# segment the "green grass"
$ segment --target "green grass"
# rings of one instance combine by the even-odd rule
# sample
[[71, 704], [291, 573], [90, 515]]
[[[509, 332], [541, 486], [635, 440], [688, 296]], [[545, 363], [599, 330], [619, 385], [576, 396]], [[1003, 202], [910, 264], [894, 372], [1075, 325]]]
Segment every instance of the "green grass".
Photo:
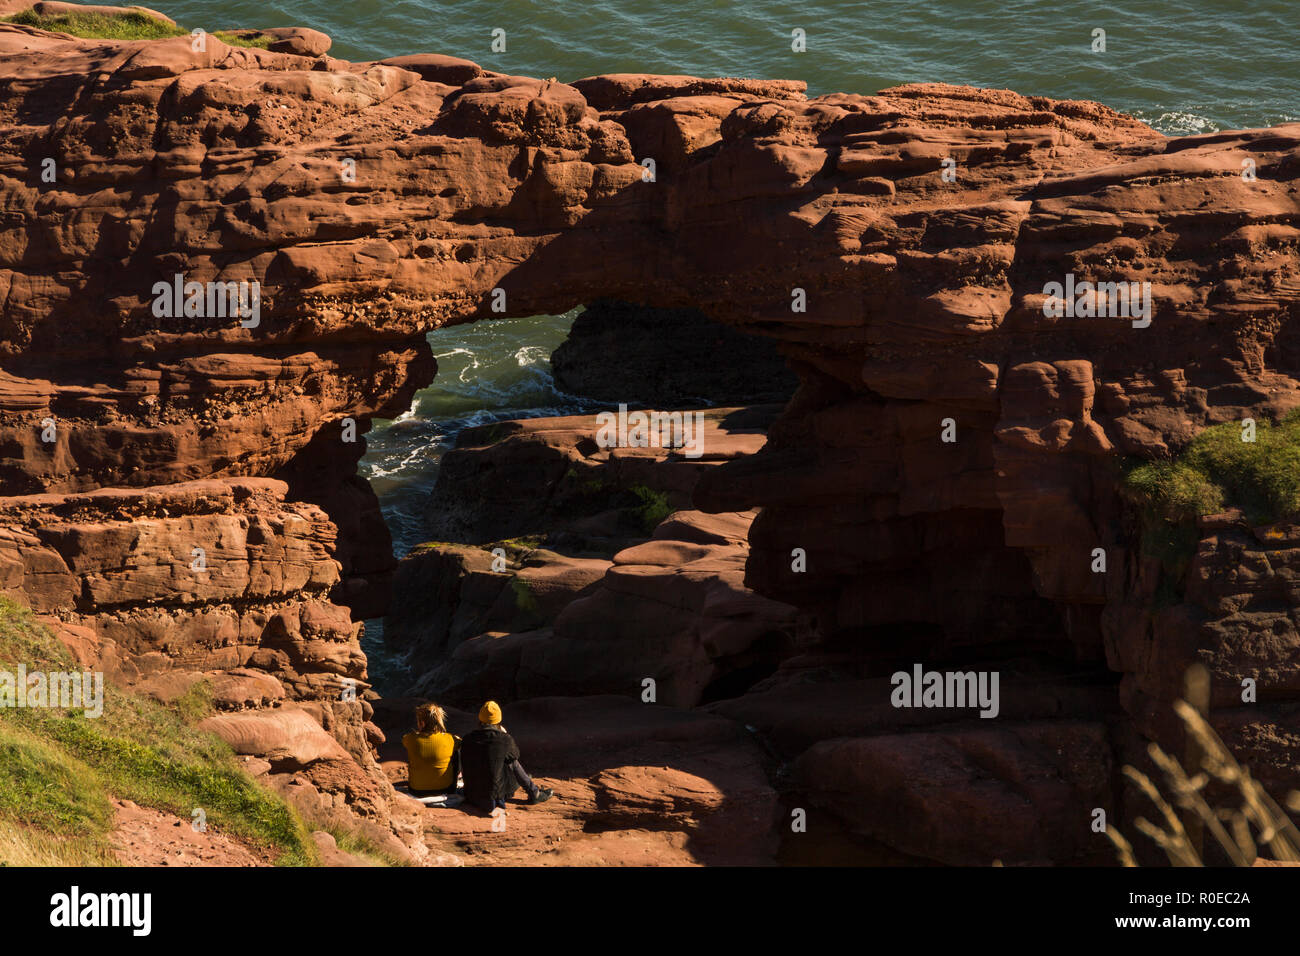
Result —
[[1242, 441], [1243, 427], [1234, 421], [1206, 429], [1194, 439], [1177, 459], [1136, 464], [1127, 471], [1120, 486], [1124, 496], [1138, 507], [1142, 519], [1144, 552], [1159, 559], [1170, 578], [1180, 580], [1199, 540], [1196, 518], [1237, 507], [1251, 525], [1265, 525], [1300, 512], [1300, 412], [1295, 412], [1276, 425], [1267, 421], [1257, 421], [1255, 442]]
[[546, 538], [546, 534], [531, 534], [494, 542], [486, 546], [489, 551], [498, 546], [505, 548], [509, 552], [518, 551], [522, 552], [535, 550], [541, 547]]
[[108, 801], [95, 785], [93, 776], [81, 761], [65, 761], [66, 755], [54, 744], [32, 738], [17, 728], [0, 724], [0, 762], [7, 784], [0, 792], [0, 815], [54, 832], [74, 832], [80, 826], [102, 827], [110, 817]]
[[1127, 496], [1165, 521], [1180, 522], [1220, 511], [1229, 506], [1241, 509], [1251, 524], [1267, 524], [1300, 511], [1300, 413], [1293, 413], [1280, 423], [1257, 422], [1255, 442], [1241, 441], [1242, 427], [1236, 422], [1211, 427], [1199, 434], [1176, 460], [1144, 463], [1132, 469], [1123, 480]]
[[[39, 15], [29, 8], [2, 21], [49, 31], [69, 34], [82, 38], [124, 40], [147, 40], [188, 36], [191, 31], [141, 12], [130, 12], [118, 15], [110, 15], [98, 13], [75, 12], [53, 15]], [[274, 38], [263, 33], [248, 37], [238, 36], [229, 31], [216, 31], [212, 35], [229, 45], [250, 48], [268, 49]]]
[[183, 694], [172, 702], [172, 707], [183, 721], [188, 724], [195, 724], [213, 714], [215, 710], [213, 703], [213, 690], [211, 684], [204, 679], [194, 684]]
[[268, 49], [274, 38], [266, 34], [260, 34], [250, 37], [244, 37], [238, 36], [228, 31], [217, 31], [212, 34], [228, 45], [249, 48]]
[[651, 532], [664, 520], [676, 510], [669, 503], [667, 492], [658, 491], [639, 485], [630, 489], [642, 502], [636, 511], [637, 516], [646, 532]]
[[42, 16], [29, 9], [6, 18], [5, 22], [13, 23], [50, 31], [65, 33], [84, 38], [127, 40], [158, 39], [188, 35], [189, 31], [175, 25], [140, 12], [132, 12], [120, 15], [78, 12]]
[[466, 545], [456, 545], [455, 543], [438, 541], [426, 541], [414, 546], [411, 550], [411, 554], [427, 551], [435, 551], [447, 547], [463, 547]]
[[[271, 856], [279, 865], [309, 865], [316, 862], [316, 852], [305, 824], [280, 797], [260, 787], [240, 766], [231, 749], [215, 736], [196, 730], [191, 723], [210, 711], [210, 693], [202, 683], [171, 708], [106, 684], [103, 715], [92, 719], [76, 708], [0, 708], [0, 857], [0, 863], [75, 863], [97, 865], [114, 863], [110, 842], [113, 823], [110, 795], [190, 819], [193, 809], [203, 809], [211, 829]], [[79, 670], [66, 648], [23, 607], [0, 598], [0, 668], [12, 671], [22, 662], [31, 670]]]
[[386, 849], [362, 833], [344, 826], [333, 824], [327, 824], [322, 828], [334, 837], [338, 848], [342, 851], [361, 858], [376, 866], [391, 867], [401, 867], [410, 866], [409, 862], [397, 858]]
[[514, 596], [515, 604], [518, 610], [530, 617], [539, 618], [539, 607], [537, 598], [527, 580], [516, 576], [511, 579], [510, 583]]

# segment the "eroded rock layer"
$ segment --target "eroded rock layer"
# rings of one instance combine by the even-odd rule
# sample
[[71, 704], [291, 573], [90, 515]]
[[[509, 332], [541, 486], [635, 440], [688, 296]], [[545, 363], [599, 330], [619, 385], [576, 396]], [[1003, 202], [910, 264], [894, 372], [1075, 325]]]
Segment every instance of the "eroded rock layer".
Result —
[[[688, 309], [776, 342], [801, 384], [761, 453], [711, 470], [696, 490], [695, 506], [709, 512], [760, 512], [750, 531], [746, 584], [766, 597], [802, 608], [829, 640], [862, 644], [903, 634], [907, 653], [926, 659], [1048, 644], [1062, 657], [1103, 658], [1128, 676], [1124, 701], [1144, 721], [1150, 702], [1168, 701], [1183, 662], [1200, 656], [1226, 681], [1258, 665], [1268, 686], [1269, 727], [1222, 693], [1219, 700], [1245, 746], [1286, 776], [1299, 669], [1292, 642], [1296, 603], [1286, 563], [1234, 576], [1231, 555], [1259, 566], [1294, 536], [1208, 529], [1184, 603], [1153, 615], [1145, 598], [1154, 588], [1115, 494], [1118, 459], [1165, 457], [1213, 422], [1278, 416], [1300, 404], [1297, 231], [1300, 125], [1171, 140], [1101, 105], [930, 84], [806, 99], [798, 82], [624, 75], [565, 82], [492, 74], [469, 62], [430, 54], [357, 65], [313, 53], [230, 48], [218, 40], [93, 41], [0, 25], [0, 359], [0, 490], [4, 495], [4, 588], [141, 659], [174, 650], [244, 666], [286, 634], [270, 672], [308, 700], [316, 683], [362, 666], [347, 612], [378, 614], [391, 565], [372, 496], [351, 481], [368, 418], [397, 413], [435, 372], [424, 332], [484, 317], [558, 312], [603, 297]], [[1048, 318], [1043, 286], [1065, 280], [1151, 283], [1150, 324], [1126, 316]], [[167, 318], [154, 289], [181, 280], [261, 283], [256, 322], [201, 307]], [[847, 787], [893, 753], [883, 742], [817, 750], [801, 766], [842, 766]], [[145, 515], [190, 481], [225, 481], [211, 514]], [[235, 500], [243, 478], [284, 478], [291, 500], [259, 486], [260, 518]], [[209, 546], [227, 562], [202, 583], [183, 569], [192, 548]], [[987, 742], [976, 733], [929, 748], [958, 767]], [[1037, 724], [1001, 731], [996, 745], [1041, 751]], [[142, 542], [144, 563], [95, 564], [132, 535]], [[271, 561], [253, 529], [291, 554]], [[1097, 729], [1080, 726], [1084, 752], [1096, 751]], [[1096, 548], [1108, 554], [1107, 572], [1092, 571]]]
[[736, 405], [742, 403], [786, 403], [798, 383], [771, 340], [752, 336], [713, 321], [696, 309], [653, 309], [628, 303], [603, 300], [590, 305], [577, 315], [566, 339], [550, 356], [556, 387], [564, 392], [610, 402], [666, 408]]

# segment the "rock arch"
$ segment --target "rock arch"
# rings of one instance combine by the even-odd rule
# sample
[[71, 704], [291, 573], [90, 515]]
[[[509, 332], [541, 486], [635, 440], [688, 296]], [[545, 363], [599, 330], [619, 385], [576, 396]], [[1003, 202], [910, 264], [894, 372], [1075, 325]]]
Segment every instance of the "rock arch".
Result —
[[[1170, 140], [1102, 105], [932, 84], [807, 99], [799, 82], [628, 75], [560, 82], [494, 74], [466, 61], [428, 54], [366, 64], [176, 40], [110, 44], [0, 25], [1, 145], [0, 484], [0, 588], [116, 647], [143, 674], [174, 659], [266, 668], [312, 699], [337, 675], [365, 676], [341, 601], [375, 610], [386, 557], [373, 543], [379, 514], [336, 435], [342, 419], [394, 414], [436, 371], [423, 335], [433, 327], [491, 317], [492, 290], [505, 290], [506, 316], [558, 312], [603, 296], [705, 311], [715, 319], [779, 341], [802, 384], [762, 454], [716, 470], [696, 502], [708, 511], [760, 507], [748, 577], [754, 589], [808, 609], [826, 634], [865, 641], [895, 628], [918, 628], [938, 651], [1040, 638], [1123, 672], [1123, 702], [1141, 730], [1155, 734], [1183, 664], [1199, 656], [1224, 680], [1254, 666], [1280, 674], [1264, 723], [1285, 728], [1300, 679], [1287, 659], [1300, 540], [1293, 525], [1280, 551], [1244, 530], [1205, 529], [1204, 585], [1175, 615], [1150, 613], [1151, 579], [1117, 511], [1114, 464], [1121, 456], [1163, 457], [1207, 425], [1248, 415], [1272, 418], [1300, 405], [1300, 287], [1296, 281], [1300, 125]], [[180, 274], [193, 281], [258, 280], [264, 289], [259, 326], [153, 316], [152, 283]], [[1152, 283], [1154, 320], [1047, 318], [1042, 287], [1067, 275]], [[1222, 571], [1243, 551], [1269, 550], [1282, 601], [1267, 622], [1238, 620]], [[199, 538], [231, 561], [232, 577], [180, 586], [163, 570]], [[1257, 751], [1281, 780], [1294, 777], [1289, 758], [1255, 736]], [[807, 548], [810, 574], [788, 573], [793, 547]], [[108, 559], [121, 549], [152, 556], [124, 569]], [[163, 634], [180, 620], [191, 624], [190, 648]], [[1094, 547], [1111, 555], [1106, 576], [1088, 571]], [[1285, 634], [1261, 650], [1250, 638], [1275, 625]], [[57, 183], [40, 182], [40, 160], [55, 159]], [[58, 439], [42, 442], [39, 423], [53, 418]], [[360, 721], [352, 720], [351, 751], [364, 750]], [[945, 418], [955, 421], [957, 442], [938, 439]], [[1257, 181], [1241, 178], [1242, 158], [1256, 161]]]

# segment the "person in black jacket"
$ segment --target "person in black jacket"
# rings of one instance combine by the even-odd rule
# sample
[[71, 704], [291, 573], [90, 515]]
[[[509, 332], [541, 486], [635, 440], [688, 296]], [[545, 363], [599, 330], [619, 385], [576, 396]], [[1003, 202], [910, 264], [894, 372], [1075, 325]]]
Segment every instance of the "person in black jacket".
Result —
[[502, 710], [495, 701], [487, 701], [479, 712], [480, 728], [467, 735], [461, 743], [461, 766], [466, 800], [489, 813], [504, 807], [520, 786], [527, 792], [529, 805], [541, 803], [551, 798], [554, 791], [536, 786], [519, 761], [519, 750], [515, 741], [502, 725]]

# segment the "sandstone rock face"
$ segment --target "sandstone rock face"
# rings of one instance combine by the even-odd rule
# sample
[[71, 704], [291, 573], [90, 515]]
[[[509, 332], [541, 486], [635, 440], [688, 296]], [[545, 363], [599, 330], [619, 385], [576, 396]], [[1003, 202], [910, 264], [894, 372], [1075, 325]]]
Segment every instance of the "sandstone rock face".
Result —
[[404, 654], [420, 692], [470, 709], [483, 698], [506, 700], [550, 694], [640, 693], [647, 678], [655, 682], [658, 701], [689, 707], [736, 684], [740, 688], [773, 670], [795, 632], [796, 609], [752, 593], [743, 583], [752, 513], [712, 516], [687, 509], [664, 515], [669, 506], [688, 503], [701, 476], [721, 463], [759, 451], [775, 406], [688, 411], [692, 424], [685, 449], [673, 449], [662, 433], [645, 447], [600, 447], [598, 421], [591, 415], [504, 422], [469, 430], [443, 460], [427, 509], [434, 536], [481, 543], [481, 547], [432, 541], [402, 561], [394, 578], [394, 602], [384, 624], [385, 643]]
[[298, 697], [337, 697], [344, 677], [365, 686], [366, 665], [347, 611], [327, 600], [340, 572], [333, 556], [336, 531], [319, 507], [283, 501], [287, 485], [273, 479], [204, 480], [142, 489], [112, 489], [70, 494], [42, 494], [1, 499], [0, 563], [4, 593], [27, 601], [35, 610], [68, 625], [88, 627], [101, 645], [112, 645], [128, 677], [147, 676], [174, 668], [211, 671], [253, 667], [274, 677]]
[[812, 655], [801, 655], [785, 660], [776, 674], [750, 688], [744, 695], [711, 704], [704, 709], [739, 721], [754, 730], [786, 761], [795, 761], [820, 742], [836, 738], [871, 738], [924, 729], [941, 735], [955, 719], [960, 726], [995, 728], [1006, 722], [1027, 722], [1046, 717], [1072, 721], [1112, 721], [1122, 715], [1114, 684], [1062, 668], [1031, 667], [1024, 661], [985, 661], [966, 665], [962, 670], [1000, 670], [998, 719], [966, 720], [974, 711], [956, 712], [948, 708], [897, 708], [891, 705], [891, 677], [855, 677]]
[[318, 815], [357, 814], [381, 828], [395, 856], [409, 860], [424, 847], [406, 847], [388, 830], [394, 818], [390, 792], [372, 754], [382, 735], [370, 721], [366, 660], [359, 643], [360, 629], [346, 609], [329, 601], [330, 588], [339, 580], [335, 527], [316, 505], [284, 501], [288, 485], [272, 478], [216, 479], [150, 487], [0, 498], [0, 593], [28, 602], [87, 668], [103, 670], [110, 679], [166, 702], [176, 700], [204, 681], [218, 713], [201, 725], [229, 742], [237, 753], [267, 758], [275, 774], [288, 774], [312, 795]]
[[500, 422], [463, 430], [454, 449], [443, 455], [435, 487], [426, 507], [426, 523], [431, 539], [481, 544], [513, 537], [569, 530], [585, 538], [615, 544], [648, 534], [664, 515], [653, 516], [654, 508], [688, 508], [703, 473], [725, 462], [756, 453], [764, 446], [767, 428], [780, 407], [763, 406], [655, 411], [658, 425], [645, 428], [645, 446], [601, 446], [602, 436], [617, 438], [616, 418], [600, 420], [596, 414]]
[[266, 756], [274, 766], [278, 763], [287, 764], [299, 769], [322, 759], [339, 759], [347, 756], [336, 740], [324, 731], [310, 716], [299, 710], [280, 709], [273, 712], [251, 715], [222, 715], [209, 718], [200, 724], [200, 728], [215, 733], [228, 743], [237, 754]]
[[468, 546], [444, 545], [420, 550], [402, 562], [394, 587], [398, 600], [385, 621], [385, 643], [407, 653], [410, 666], [418, 673], [447, 658], [461, 645], [485, 633], [518, 633], [550, 625], [567, 604], [581, 595], [602, 579], [611, 562], [597, 558], [574, 558], [543, 549], [523, 549], [516, 560], [501, 559], [487, 550]]
[[589, 693], [612, 690], [634, 695], [653, 679], [656, 701], [674, 706], [692, 706], [712, 697], [727, 695], [725, 681], [739, 682], [738, 691], [768, 670], [793, 646], [798, 616], [794, 608], [754, 593], [744, 586], [744, 567], [749, 549], [742, 543], [705, 545], [659, 538], [616, 554], [598, 587], [568, 604], [554, 621], [552, 639], [527, 648], [521, 656], [518, 684], [521, 693]]
[[[836, 647], [895, 639], [928, 661], [1036, 649], [1060, 658], [1106, 660], [1125, 674], [1125, 707], [1149, 727], [1147, 701], [1166, 700], [1184, 660], [1205, 656], [1224, 683], [1260, 669], [1264, 708], [1230, 715], [1238, 744], [1283, 775], [1295, 729], [1290, 530], [1207, 529], [1188, 590], [1173, 607], [1151, 610], [1154, 583], [1115, 496], [1117, 459], [1164, 457], [1211, 423], [1279, 415], [1300, 405], [1300, 282], [1297, 278], [1300, 125], [1171, 139], [1097, 104], [930, 84], [806, 99], [798, 82], [627, 75], [564, 82], [491, 74], [468, 62], [433, 56], [357, 65], [323, 56], [174, 41], [98, 42], [0, 24], [0, 189], [7, 215], [0, 225], [0, 587], [65, 622], [70, 645], [115, 653], [125, 672], [265, 670], [329, 722], [324, 690], [365, 668], [348, 618], [382, 608], [389, 572], [373, 499], [351, 481], [368, 419], [400, 413], [436, 370], [424, 332], [489, 316], [501, 289], [509, 316], [564, 311], [600, 297], [702, 311], [719, 322], [774, 340], [801, 384], [761, 451], [708, 470], [693, 491], [695, 509], [716, 513], [755, 512], [743, 584], [766, 599], [799, 608]], [[979, 793], [980, 820], [1014, 805], [1005, 788], [1027, 787], [1049, 807], [1093, 798], [1096, 727], [1076, 732], [1088, 756], [1064, 768], [1046, 752], [1055, 738], [1034, 724], [901, 750], [879, 742], [808, 760], [806, 786], [827, 794], [883, 764], [935, 751], [958, 781], [971, 779], [976, 750], [995, 754], [1000, 782]], [[1066, 280], [1151, 283], [1150, 325], [1127, 317], [1051, 317], [1045, 285]], [[167, 316], [154, 289], [181, 281], [260, 283], [257, 321], [207, 306]], [[611, 571], [627, 595], [667, 565], [624, 562]], [[1010, 844], [1008, 856], [1033, 861], [1078, 847]], [[205, 578], [184, 571], [194, 546], [220, 558]], [[343, 748], [360, 747], [362, 720], [338, 720]], [[941, 855], [935, 842], [906, 836], [908, 852]], [[1096, 548], [1109, 557], [1104, 577], [1089, 568]], [[249, 479], [286, 480], [288, 498]], [[193, 481], [226, 489], [193, 495]]]
[[[1168, 705], [1183, 695], [1182, 674], [1195, 662], [1207, 667], [1211, 680], [1211, 722], [1265, 785], [1281, 793], [1300, 786], [1300, 769], [1295, 758], [1295, 721], [1300, 718], [1296, 697], [1300, 684], [1295, 652], [1300, 645], [1296, 609], [1300, 596], [1300, 527], [1293, 518], [1265, 527], [1252, 527], [1238, 511], [1201, 519], [1200, 538], [1181, 593], [1162, 592], [1159, 562], [1147, 556], [1126, 565], [1123, 597], [1106, 607], [1107, 653], [1112, 668], [1122, 673], [1121, 699], [1143, 733], [1157, 739], [1177, 741], [1182, 737]], [[1252, 682], [1253, 700], [1245, 701], [1247, 682]]]
[[921, 733], [827, 740], [812, 747], [796, 763], [795, 774], [814, 800], [830, 806], [856, 830], [888, 841], [910, 855], [957, 865], [986, 866], [998, 860], [1005, 864], [1098, 863], [1111, 856], [1108, 847], [1083, 824], [1069, 825], [1069, 814], [1087, 806], [1113, 811], [1108, 793], [1111, 753], [1104, 726], [1087, 723], [1044, 722], [1027, 724], [1007, 723], [994, 728], [971, 726], [939, 733]]
[[665, 310], [612, 301], [598, 301], [578, 314], [565, 341], [552, 354], [551, 361], [557, 387], [565, 392], [611, 402], [665, 408], [736, 405], [746, 403], [785, 403], [798, 383], [771, 341], [751, 336], [715, 322], [694, 309]]
[[[655, 529], [654, 538], [616, 553], [611, 560], [573, 558], [538, 548], [525, 555], [520, 565], [493, 570], [493, 556], [485, 550], [445, 545], [404, 560], [397, 580], [402, 609], [385, 620], [386, 639], [408, 649], [409, 660], [420, 677], [414, 690], [470, 709], [483, 699], [511, 700], [550, 695], [624, 694], [635, 700], [652, 686], [652, 701], [682, 708], [737, 693], [769, 673], [794, 645], [799, 626], [796, 609], [754, 593], [744, 586], [745, 536], [753, 514], [710, 516], [695, 512], [676, 512]], [[435, 595], [428, 617], [418, 599], [421, 594]]]

